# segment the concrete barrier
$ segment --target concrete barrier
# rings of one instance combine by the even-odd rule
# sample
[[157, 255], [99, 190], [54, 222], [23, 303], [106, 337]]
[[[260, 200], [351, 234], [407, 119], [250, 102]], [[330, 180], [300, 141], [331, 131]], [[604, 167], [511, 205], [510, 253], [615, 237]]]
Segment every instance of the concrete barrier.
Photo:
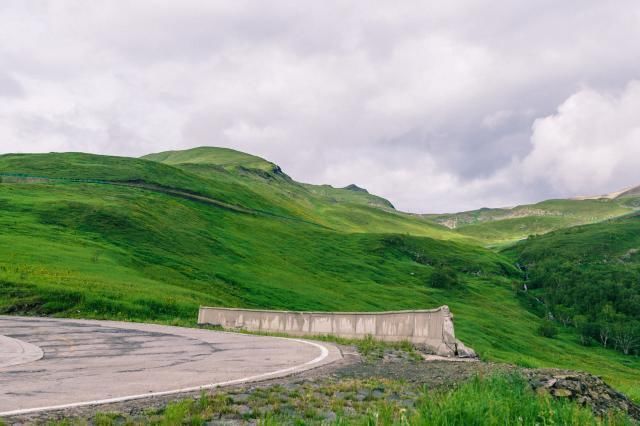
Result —
[[297, 336], [322, 335], [331, 335], [348, 338], [363, 338], [370, 335], [377, 339], [385, 341], [408, 341], [425, 348], [441, 356], [476, 356], [472, 351], [455, 338], [452, 314], [446, 305], [435, 309], [423, 310], [360, 313], [352, 312], [309, 312], [275, 311], [209, 307], [201, 307], [199, 311], [198, 324], [218, 325], [227, 328], [263, 332], [284, 333]]

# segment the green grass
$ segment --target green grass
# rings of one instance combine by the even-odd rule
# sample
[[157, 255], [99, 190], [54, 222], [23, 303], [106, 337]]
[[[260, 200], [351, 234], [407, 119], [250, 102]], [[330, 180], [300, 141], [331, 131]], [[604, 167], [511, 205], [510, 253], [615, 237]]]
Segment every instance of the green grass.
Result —
[[[516, 374], [496, 374], [487, 377], [478, 376], [450, 390], [430, 390], [413, 384], [395, 380], [373, 379], [348, 379], [302, 384], [291, 390], [278, 385], [252, 390], [244, 405], [246, 413], [241, 415], [233, 398], [235, 394], [219, 391], [211, 395], [203, 394], [198, 399], [187, 399], [171, 403], [162, 409], [148, 412], [143, 416], [132, 417], [118, 414], [97, 414], [92, 420], [93, 425], [108, 426], [121, 424], [142, 425], [175, 425], [180, 424], [205, 425], [209, 420], [222, 418], [253, 420], [263, 425], [300, 424], [313, 425], [327, 424], [344, 425], [406, 425], [461, 426], [506, 425], [634, 425], [629, 418], [619, 413], [611, 413], [607, 418], [598, 418], [589, 410], [569, 401], [552, 399], [549, 395], [534, 393], [525, 379]], [[83, 420], [78, 420], [62, 424], [81, 424]], [[403, 404], [403, 397], [415, 404]], [[330, 411], [335, 417], [327, 419], [326, 413]], [[378, 392], [383, 397], [372, 397], [373, 392]]]
[[[416, 415], [409, 419], [409, 424], [440, 425], [463, 425], [467, 426], [478, 425], [517, 424], [524, 425], [557, 424], [567, 425], [632, 424], [630, 420], [622, 415], [614, 415], [606, 419], [595, 418], [589, 410], [565, 401], [553, 400], [549, 395], [535, 395], [525, 380], [516, 375], [496, 375], [485, 378], [477, 377], [450, 392], [426, 394], [419, 403]], [[395, 419], [391, 418], [389, 424], [394, 423]]]
[[[363, 356], [365, 361], [374, 361], [383, 358], [386, 352], [393, 351], [404, 353], [410, 359], [414, 361], [419, 361], [424, 359], [421, 354], [412, 343], [407, 340], [392, 342], [375, 339], [372, 335], [368, 335], [363, 338], [346, 338], [329, 334], [327, 335], [305, 335], [304, 339], [335, 343], [346, 346], [355, 346], [359, 354]], [[218, 331], [226, 331], [245, 334], [267, 336], [292, 338], [297, 336], [286, 333], [252, 331], [241, 329], [227, 329], [218, 325], [202, 325], [198, 327]]]
[[508, 209], [483, 209], [453, 214], [433, 215], [425, 216], [434, 222], [454, 226], [457, 232], [492, 246], [502, 246], [526, 238], [531, 235], [544, 234], [559, 229], [585, 224], [595, 223], [629, 214], [638, 209], [637, 197], [625, 197], [620, 199], [580, 200], [549, 200], [530, 205], [523, 205]]
[[[640, 400], [640, 360], [608, 350], [582, 347], [575, 332], [563, 329], [556, 339], [547, 339], [536, 334], [541, 319], [525, 308], [512, 289], [522, 282], [511, 258], [484, 248], [472, 240], [421, 218], [379, 206], [364, 192], [325, 188], [316, 192], [283, 176], [222, 169], [205, 162], [199, 172], [143, 160], [75, 154], [0, 156], [0, 172], [107, 180], [117, 182], [143, 181], [202, 194], [273, 215], [241, 213], [203, 202], [158, 191], [127, 186], [59, 181], [40, 183], [0, 183], [0, 313], [117, 319], [193, 325], [199, 305], [300, 310], [373, 311], [426, 308], [448, 304], [454, 312], [457, 336], [480, 354], [483, 359], [529, 365], [583, 370], [598, 374], [636, 400]], [[455, 270], [462, 285], [454, 289], [438, 289], [429, 287], [432, 271], [443, 264]]]
[[235, 171], [239, 169], [255, 169], [270, 172], [274, 171], [277, 167], [276, 165], [259, 157], [234, 150], [226, 148], [197, 147], [192, 149], [177, 151], [169, 151], [151, 154], [141, 158], [170, 165], [181, 165], [186, 164], [197, 165], [201, 164], [210, 165], [214, 165], [223, 169], [227, 169]]

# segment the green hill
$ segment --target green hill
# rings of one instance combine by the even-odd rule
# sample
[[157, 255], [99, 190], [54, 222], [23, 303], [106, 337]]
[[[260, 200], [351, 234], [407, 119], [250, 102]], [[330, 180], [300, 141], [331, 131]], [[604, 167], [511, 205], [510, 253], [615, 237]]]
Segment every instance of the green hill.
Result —
[[286, 210], [292, 215], [333, 229], [352, 232], [387, 232], [426, 236], [442, 239], [471, 240], [466, 237], [450, 231], [445, 227], [414, 215], [396, 211], [390, 202], [353, 185], [346, 188], [334, 188], [328, 185], [315, 185], [299, 183], [293, 180], [282, 171], [279, 166], [255, 156], [224, 148], [202, 147], [183, 151], [174, 151], [148, 155], [142, 158], [165, 163], [208, 180], [237, 184], [267, 200], [273, 205]]
[[224, 170], [230, 170], [234, 171], [243, 170], [259, 170], [267, 172], [278, 172], [280, 171], [278, 166], [259, 157], [226, 148], [202, 147], [179, 151], [169, 151], [146, 155], [141, 158], [171, 165], [182, 165], [186, 164], [197, 165], [212, 165], [217, 166]]
[[584, 344], [611, 347], [626, 353], [640, 354], [640, 215], [637, 214], [602, 223], [561, 230], [520, 243], [505, 251], [517, 261], [526, 272], [528, 289], [526, 296], [530, 304], [542, 314], [552, 317], [559, 323], [576, 328], [580, 334]]
[[429, 219], [455, 230], [462, 235], [468, 236], [490, 245], [502, 245], [524, 239], [531, 235], [537, 235], [568, 227], [599, 222], [618, 217], [631, 213], [638, 209], [640, 199], [633, 192], [617, 198], [612, 199], [606, 198], [577, 200], [567, 199], [549, 200], [530, 205], [522, 205], [511, 208], [487, 208], [471, 211], [452, 214], [430, 215], [424, 215]]
[[[434, 307], [447, 303], [455, 314], [457, 335], [486, 359], [535, 366], [554, 366], [587, 370], [601, 375], [635, 398], [640, 398], [640, 361], [610, 349], [582, 347], [579, 334], [571, 328], [563, 329], [558, 337], [550, 340], [536, 333], [542, 319], [516, 295], [523, 279], [512, 258], [482, 247], [472, 239], [418, 216], [397, 212], [381, 199], [354, 187], [343, 189], [297, 183], [268, 161], [226, 150], [200, 148], [194, 151], [155, 154], [148, 160], [74, 153], [0, 156], [0, 313], [30, 314], [172, 322], [193, 325], [199, 305], [328, 310], [383, 310]], [[432, 276], [444, 270], [456, 276], [449, 288], [434, 288]]]

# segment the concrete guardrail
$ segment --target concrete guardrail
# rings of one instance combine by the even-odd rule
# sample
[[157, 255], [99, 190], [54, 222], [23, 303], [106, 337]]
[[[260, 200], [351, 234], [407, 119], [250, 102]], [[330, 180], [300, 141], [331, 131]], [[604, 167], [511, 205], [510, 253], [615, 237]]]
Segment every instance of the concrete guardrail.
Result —
[[435, 309], [423, 310], [381, 312], [302, 312], [257, 310], [213, 307], [201, 307], [199, 311], [198, 324], [205, 324], [221, 326], [225, 328], [262, 332], [284, 333], [297, 336], [330, 335], [347, 338], [363, 338], [370, 335], [377, 339], [385, 341], [408, 341], [424, 348], [438, 355], [450, 357], [455, 356], [471, 357], [476, 354], [455, 338], [453, 317], [447, 305]]

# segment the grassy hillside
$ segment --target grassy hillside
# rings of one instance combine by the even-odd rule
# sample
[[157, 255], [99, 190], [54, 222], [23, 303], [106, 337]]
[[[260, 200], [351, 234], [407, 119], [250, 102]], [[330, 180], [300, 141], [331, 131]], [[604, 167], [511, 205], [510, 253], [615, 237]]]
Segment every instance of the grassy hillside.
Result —
[[580, 334], [584, 344], [615, 348], [623, 353], [640, 355], [640, 216], [635, 215], [603, 223], [561, 230], [517, 245], [506, 251], [526, 269], [528, 289], [527, 296], [535, 308], [551, 317], [558, 323], [576, 328]]
[[279, 167], [273, 163], [256, 156], [226, 148], [199, 147], [191, 149], [178, 151], [169, 151], [151, 154], [141, 157], [145, 159], [172, 165], [190, 164], [195, 165], [199, 164], [210, 165], [214, 165], [224, 170], [236, 171], [244, 169], [247, 170], [259, 170], [267, 172], [279, 171]]
[[549, 200], [534, 204], [517, 206], [513, 208], [483, 209], [453, 214], [431, 215], [425, 215], [431, 220], [455, 230], [461, 234], [471, 237], [490, 245], [502, 245], [524, 239], [531, 235], [537, 235], [568, 227], [599, 222], [628, 214], [638, 209], [638, 197], [632, 194], [620, 198], [612, 199], [603, 198], [599, 199], [577, 200], [563, 199]]
[[471, 239], [451, 231], [441, 225], [417, 216], [396, 211], [389, 201], [357, 188], [334, 188], [328, 185], [314, 185], [298, 183], [285, 174], [278, 166], [260, 158], [228, 149], [220, 148], [202, 147], [184, 151], [153, 154], [142, 157], [154, 161], [160, 161], [208, 180], [237, 184], [267, 200], [272, 204], [288, 211], [292, 215], [336, 230], [352, 232], [380, 232], [401, 233], [462, 241], [471, 241]]
[[[222, 169], [208, 159], [173, 166], [145, 160], [74, 154], [0, 156], [0, 173], [50, 177], [98, 180], [94, 182], [6, 177], [0, 184], [0, 313], [128, 319], [193, 324], [199, 305], [328, 310], [382, 310], [434, 307], [447, 303], [455, 314], [457, 335], [487, 359], [536, 366], [553, 366], [582, 369], [599, 374], [635, 398], [640, 398], [640, 361], [608, 349], [583, 347], [575, 330], [565, 329], [554, 340], [539, 336], [537, 329], [542, 320], [519, 301], [513, 290], [521, 285], [521, 275], [509, 258], [481, 247], [445, 228], [373, 203], [373, 196], [360, 191], [300, 185], [272, 168], [266, 176], [245, 167], [239, 171], [228, 163]], [[432, 275], [443, 267], [453, 271], [459, 283], [452, 288], [433, 288]], [[236, 209], [207, 201], [207, 196], [244, 209]]]

